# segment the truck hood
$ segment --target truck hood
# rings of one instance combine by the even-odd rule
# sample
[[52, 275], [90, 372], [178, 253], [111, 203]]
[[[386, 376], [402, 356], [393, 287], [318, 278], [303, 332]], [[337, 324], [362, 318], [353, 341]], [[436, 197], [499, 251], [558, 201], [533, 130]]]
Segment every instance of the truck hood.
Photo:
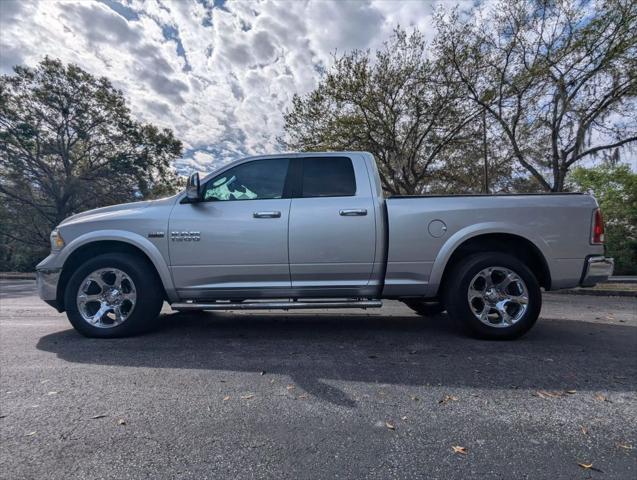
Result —
[[163, 199], [143, 201], [127, 203], [94, 209], [70, 216], [61, 222], [58, 226], [65, 226], [79, 223], [90, 222], [128, 216], [132, 214], [136, 214], [152, 205], [164, 203], [174, 199], [174, 197], [163, 198]]

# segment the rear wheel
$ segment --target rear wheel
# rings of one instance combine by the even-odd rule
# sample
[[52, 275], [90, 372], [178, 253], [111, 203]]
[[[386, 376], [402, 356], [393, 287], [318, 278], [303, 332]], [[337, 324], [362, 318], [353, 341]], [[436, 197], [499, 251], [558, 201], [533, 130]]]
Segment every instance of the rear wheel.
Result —
[[510, 255], [493, 252], [476, 254], [469, 257], [461, 263], [452, 268], [445, 282], [445, 302], [449, 316], [460, 322], [474, 334], [483, 338], [498, 339], [514, 339], [526, 333], [536, 322], [541, 309], [541, 293], [538, 281], [532, 272], [526, 265]]
[[417, 299], [409, 299], [404, 301], [407, 306], [420, 315], [425, 317], [438, 315], [446, 310], [442, 303], [435, 301], [428, 301]]
[[71, 276], [65, 292], [65, 306], [69, 320], [76, 330], [88, 337], [105, 338], [123, 337], [139, 333], [147, 329], [160, 312], [163, 302], [162, 290], [154, 270], [147, 262], [133, 255], [120, 253], [100, 255], [80, 266]]

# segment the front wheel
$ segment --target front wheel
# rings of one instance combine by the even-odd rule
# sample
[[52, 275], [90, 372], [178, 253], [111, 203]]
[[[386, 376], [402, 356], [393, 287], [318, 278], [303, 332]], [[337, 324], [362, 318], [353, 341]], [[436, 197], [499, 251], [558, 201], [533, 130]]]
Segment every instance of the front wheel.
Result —
[[80, 266], [72, 275], [65, 290], [65, 305], [68, 319], [76, 330], [87, 337], [106, 338], [123, 337], [139, 333], [147, 329], [159, 314], [163, 303], [162, 289], [156, 274], [150, 265], [143, 259], [130, 254], [114, 254], [110, 253], [97, 256]]
[[526, 333], [536, 322], [541, 309], [541, 293], [538, 281], [532, 272], [526, 265], [510, 255], [492, 252], [472, 255], [452, 268], [444, 286], [445, 303], [449, 316], [461, 323], [477, 336], [490, 339], [511, 339], [519, 337]]

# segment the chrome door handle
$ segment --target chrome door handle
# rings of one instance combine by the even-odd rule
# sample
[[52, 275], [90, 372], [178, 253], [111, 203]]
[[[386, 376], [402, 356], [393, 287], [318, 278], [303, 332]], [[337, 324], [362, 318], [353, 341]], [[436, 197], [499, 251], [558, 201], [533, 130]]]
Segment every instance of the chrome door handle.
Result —
[[281, 216], [281, 212], [279, 211], [262, 211], [258, 212], [254, 212], [253, 215], [254, 218], [280, 218]]
[[366, 216], [367, 214], [367, 210], [365, 209], [344, 209], [339, 212], [341, 216]]

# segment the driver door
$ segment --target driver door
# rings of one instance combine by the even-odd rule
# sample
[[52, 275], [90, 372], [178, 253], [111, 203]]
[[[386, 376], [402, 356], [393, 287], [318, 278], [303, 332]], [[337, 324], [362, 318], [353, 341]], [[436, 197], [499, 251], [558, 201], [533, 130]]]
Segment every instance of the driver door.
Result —
[[291, 200], [286, 196], [285, 187], [290, 161], [284, 158], [272, 158], [248, 161], [228, 169], [206, 182], [202, 188], [202, 202], [177, 204], [172, 212], [169, 224], [169, 247], [172, 275], [181, 299], [251, 298], [284, 296], [289, 292], [291, 285], [288, 261], [288, 220]]

